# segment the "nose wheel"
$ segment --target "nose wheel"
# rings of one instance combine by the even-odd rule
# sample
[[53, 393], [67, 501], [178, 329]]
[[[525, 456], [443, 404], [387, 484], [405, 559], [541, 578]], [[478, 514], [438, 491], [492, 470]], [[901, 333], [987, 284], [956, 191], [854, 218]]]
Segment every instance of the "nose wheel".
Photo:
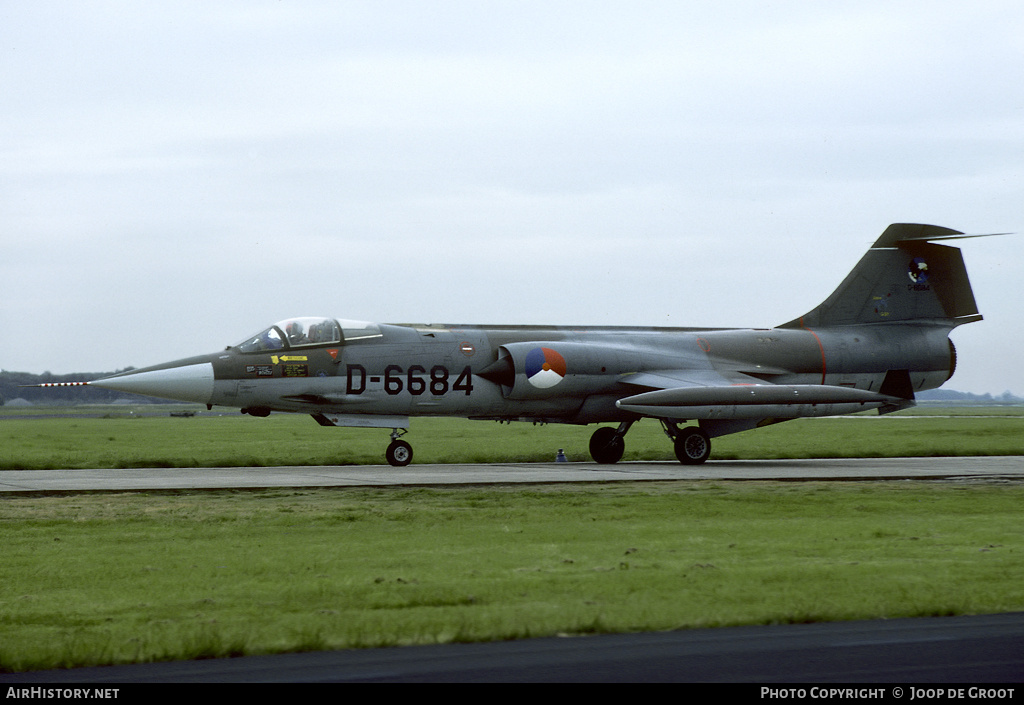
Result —
[[404, 467], [411, 463], [413, 456], [413, 451], [411, 445], [399, 438], [407, 431], [404, 429], [394, 429], [391, 435], [392, 441], [386, 450], [385, 457], [387, 461], [391, 466], [398, 467]]
[[623, 457], [625, 447], [624, 436], [634, 421], [623, 422], [616, 430], [610, 427], [598, 428], [592, 435], [589, 445], [589, 449], [592, 457], [598, 464], [615, 464]]

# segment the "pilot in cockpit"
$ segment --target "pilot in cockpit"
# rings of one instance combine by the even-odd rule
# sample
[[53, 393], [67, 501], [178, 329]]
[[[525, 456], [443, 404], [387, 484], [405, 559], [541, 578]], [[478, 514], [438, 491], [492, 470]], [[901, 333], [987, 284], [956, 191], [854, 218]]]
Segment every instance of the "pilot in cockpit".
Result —
[[290, 321], [286, 327], [286, 335], [291, 346], [301, 345], [309, 342], [304, 333], [303, 328], [301, 323], [297, 321]]

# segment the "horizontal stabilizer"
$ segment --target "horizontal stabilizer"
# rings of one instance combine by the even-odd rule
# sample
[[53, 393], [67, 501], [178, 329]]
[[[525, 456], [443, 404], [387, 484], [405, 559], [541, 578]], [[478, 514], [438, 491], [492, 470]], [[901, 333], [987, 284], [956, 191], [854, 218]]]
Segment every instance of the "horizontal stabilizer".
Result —
[[916, 241], [933, 241], [976, 238], [1011, 234], [1009, 233], [990, 233], [968, 234], [948, 228], [933, 225], [906, 223], [897, 223], [888, 227], [874, 244], [875, 248], [898, 246], [901, 243]]
[[946, 235], [937, 235], [919, 238], [909, 238], [898, 240], [898, 242], [903, 242], [912, 239], [925, 239], [931, 241], [945, 240], [968, 239], [984, 237], [990, 237], [1014, 234], [1010, 232], [1004, 232], [1002, 233], [989, 233], [967, 234], [962, 233]]

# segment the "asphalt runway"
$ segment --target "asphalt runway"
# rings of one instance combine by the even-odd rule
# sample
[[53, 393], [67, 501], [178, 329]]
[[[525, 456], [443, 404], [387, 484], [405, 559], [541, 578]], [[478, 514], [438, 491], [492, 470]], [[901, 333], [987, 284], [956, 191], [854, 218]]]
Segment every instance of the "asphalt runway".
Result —
[[401, 469], [388, 466], [311, 466], [248, 468], [173, 468], [0, 471], [0, 493], [265, 488], [300, 487], [423, 486], [688, 480], [881, 480], [932, 479], [972, 481], [1024, 481], [1024, 456], [988, 456], [974, 457], [711, 461], [695, 467], [672, 462], [624, 462], [609, 466], [592, 463], [563, 463], [411, 465]]
[[[773, 683], [804, 688], [811, 699], [866, 698], [891, 701], [916, 699], [910, 689], [928, 683], [963, 684], [965, 699], [1014, 700], [1024, 694], [1024, 687], [1011, 685], [1024, 682], [1024, 613], [936, 618], [718, 628], [668, 632], [536, 639], [478, 644], [460, 644], [306, 653], [46, 671], [0, 675], [0, 684], [272, 683], [436, 682], [753, 683], [749, 695], [764, 700], [760, 688]], [[811, 693], [811, 683], [872, 684], [872, 693], [830, 695], [827, 688]]]

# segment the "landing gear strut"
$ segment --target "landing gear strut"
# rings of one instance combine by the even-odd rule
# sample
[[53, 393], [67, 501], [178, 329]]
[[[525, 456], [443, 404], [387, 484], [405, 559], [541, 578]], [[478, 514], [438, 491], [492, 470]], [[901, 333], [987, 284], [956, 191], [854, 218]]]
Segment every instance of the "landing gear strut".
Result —
[[624, 453], [624, 436], [634, 422], [628, 421], [620, 424], [619, 428], [604, 427], [598, 428], [592, 435], [589, 446], [590, 452], [594, 460], [600, 464], [613, 464], [619, 461]]
[[672, 421], [662, 420], [662, 424], [666, 433], [673, 441], [676, 456], [680, 462], [686, 465], [695, 465], [704, 463], [710, 455], [711, 449], [711, 440], [707, 433], [697, 426], [691, 426], [680, 430], [676, 423]]
[[385, 456], [387, 461], [391, 466], [398, 467], [403, 467], [408, 465], [412, 462], [413, 452], [411, 445], [404, 441], [398, 439], [407, 432], [406, 429], [399, 429], [397, 428], [392, 430], [391, 437], [392, 441], [386, 450]]

